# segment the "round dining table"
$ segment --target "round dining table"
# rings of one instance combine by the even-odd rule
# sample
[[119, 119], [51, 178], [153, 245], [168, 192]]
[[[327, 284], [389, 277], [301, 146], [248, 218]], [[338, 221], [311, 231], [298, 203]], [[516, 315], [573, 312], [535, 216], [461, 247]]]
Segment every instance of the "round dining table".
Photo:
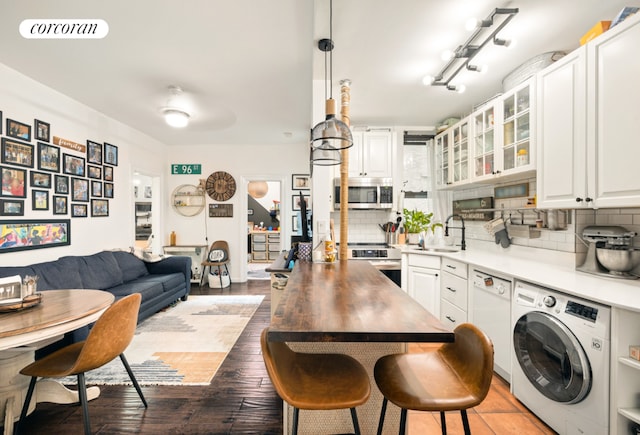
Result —
[[[4, 409], [4, 434], [12, 434], [14, 419], [19, 415], [29, 382], [29, 378], [20, 374], [19, 371], [34, 360], [35, 350], [59, 340], [66, 333], [95, 322], [114, 301], [114, 295], [106, 291], [81, 289], [65, 289], [61, 290], [49, 290], [41, 292], [42, 298], [39, 304], [22, 310], [0, 313], [0, 409]], [[37, 402], [73, 403], [78, 401], [77, 392], [68, 389], [56, 381], [46, 379], [38, 382], [35, 395], [36, 400], [32, 404], [31, 412]], [[91, 387], [87, 389], [88, 400], [96, 398], [100, 392], [99, 387]]]

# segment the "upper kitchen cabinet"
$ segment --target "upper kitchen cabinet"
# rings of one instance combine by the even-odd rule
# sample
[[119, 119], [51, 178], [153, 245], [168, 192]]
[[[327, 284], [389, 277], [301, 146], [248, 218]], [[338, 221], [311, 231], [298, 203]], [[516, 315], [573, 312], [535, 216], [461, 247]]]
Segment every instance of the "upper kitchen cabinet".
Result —
[[640, 148], [632, 145], [637, 139], [637, 125], [640, 120], [640, 89], [634, 83], [640, 75], [640, 57], [631, 55], [640, 43], [640, 15], [633, 16], [538, 74], [538, 114], [540, 118], [537, 133], [541, 139], [537, 180], [538, 206], [546, 208], [581, 207], [616, 207], [637, 206], [640, 201], [640, 178], [634, 176], [640, 156]]
[[446, 188], [468, 183], [470, 179], [470, 169], [469, 130], [468, 119], [467, 117], [442, 133], [435, 138], [436, 176], [436, 188]]
[[472, 114], [471, 117], [473, 124], [473, 133], [472, 145], [474, 164], [473, 180], [477, 181], [482, 179], [491, 177], [496, 174], [496, 163], [495, 153], [496, 133], [495, 129], [496, 109], [493, 103], [489, 103]]
[[553, 64], [537, 75], [537, 117], [538, 121], [537, 136], [539, 141], [537, 179], [537, 206], [543, 208], [572, 208], [576, 206], [576, 199], [587, 199], [586, 146], [586, 47], [583, 46]]
[[503, 175], [535, 169], [534, 162], [534, 144], [531, 133], [531, 124], [534, 118], [531, 114], [535, 112], [531, 110], [534, 101], [531, 97], [534, 87], [534, 80], [530, 79], [519, 86], [502, 98], [502, 149], [501, 153], [502, 167], [498, 169]]
[[364, 131], [353, 131], [354, 146], [349, 149], [349, 177], [374, 177], [391, 178], [393, 174], [392, 158], [393, 154], [393, 146], [391, 129], [387, 128], [371, 128]]

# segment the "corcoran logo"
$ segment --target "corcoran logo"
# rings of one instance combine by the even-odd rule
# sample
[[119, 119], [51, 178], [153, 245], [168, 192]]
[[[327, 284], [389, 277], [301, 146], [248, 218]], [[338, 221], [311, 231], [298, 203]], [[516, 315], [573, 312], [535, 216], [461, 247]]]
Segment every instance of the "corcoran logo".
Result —
[[101, 39], [107, 36], [109, 29], [107, 22], [101, 19], [27, 19], [20, 22], [19, 31], [24, 38], [31, 39]]

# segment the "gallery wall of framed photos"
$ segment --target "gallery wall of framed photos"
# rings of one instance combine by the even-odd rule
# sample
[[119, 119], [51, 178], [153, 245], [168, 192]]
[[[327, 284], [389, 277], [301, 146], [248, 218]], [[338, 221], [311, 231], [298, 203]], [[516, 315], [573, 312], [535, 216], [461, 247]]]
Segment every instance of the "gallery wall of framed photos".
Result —
[[[12, 251], [69, 244], [71, 219], [109, 217], [109, 200], [115, 198], [114, 167], [118, 166], [118, 147], [113, 144], [87, 139], [85, 143], [78, 143], [55, 136], [50, 123], [35, 118], [32, 123], [12, 118], [12, 114], [0, 112], [0, 175], [1, 179], [0, 204], [0, 253]], [[69, 217], [64, 232], [47, 231], [62, 220], [65, 216]], [[34, 219], [42, 211], [42, 219]], [[48, 215], [55, 215], [55, 219], [50, 219]], [[26, 211], [29, 218], [24, 218]]]

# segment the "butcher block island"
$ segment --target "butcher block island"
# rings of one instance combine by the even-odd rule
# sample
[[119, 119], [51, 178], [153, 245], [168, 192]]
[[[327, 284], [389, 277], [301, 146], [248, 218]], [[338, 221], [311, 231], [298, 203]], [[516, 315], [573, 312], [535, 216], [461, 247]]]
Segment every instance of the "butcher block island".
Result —
[[[363, 434], [375, 434], [382, 403], [382, 396], [377, 388], [372, 374], [376, 360], [385, 355], [407, 351], [407, 342], [450, 342], [454, 340], [453, 332], [443, 325], [438, 318], [426, 310], [368, 262], [352, 260], [329, 263], [297, 262], [284, 289], [281, 296], [272, 318], [268, 337], [269, 341], [286, 341], [294, 351], [316, 353], [342, 353], [354, 357], [364, 365], [370, 376], [372, 393], [369, 401], [357, 410]], [[302, 410], [300, 414], [299, 433], [347, 433], [353, 430], [349, 410], [327, 411], [312, 411]], [[387, 411], [385, 433], [397, 433], [400, 413], [397, 407], [390, 405]], [[293, 409], [284, 403], [284, 433], [290, 433]]]

